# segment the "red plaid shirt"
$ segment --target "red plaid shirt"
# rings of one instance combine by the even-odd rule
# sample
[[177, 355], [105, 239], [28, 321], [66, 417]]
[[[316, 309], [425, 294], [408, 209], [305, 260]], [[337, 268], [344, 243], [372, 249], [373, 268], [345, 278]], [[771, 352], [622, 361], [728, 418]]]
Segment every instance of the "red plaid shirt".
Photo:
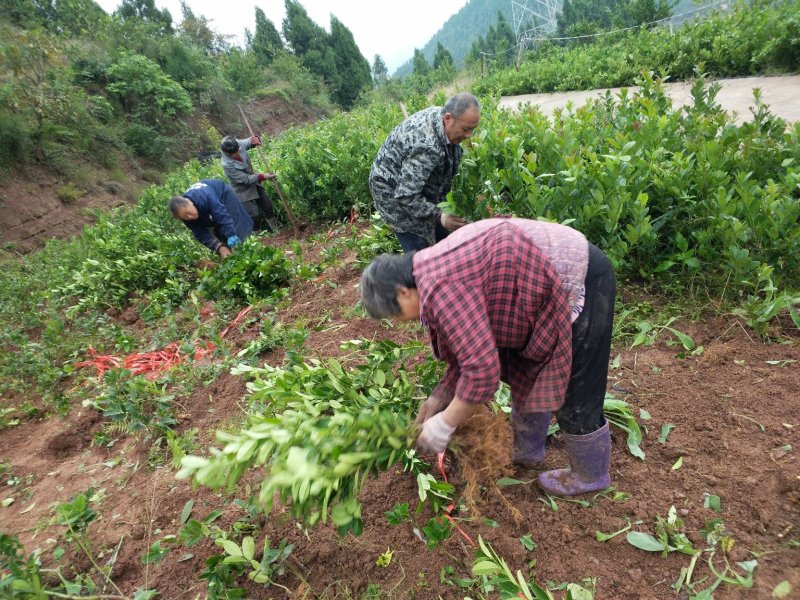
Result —
[[445, 375], [433, 393], [449, 402], [455, 395], [470, 404], [491, 401], [501, 379], [509, 383], [514, 404], [521, 412], [555, 411], [563, 404], [571, 370], [571, 318], [567, 293], [549, 259], [512, 224], [501, 222], [489, 228], [465, 226], [435, 246], [416, 252], [413, 261], [413, 271], [420, 298], [421, 320], [428, 325], [433, 354], [448, 365]]

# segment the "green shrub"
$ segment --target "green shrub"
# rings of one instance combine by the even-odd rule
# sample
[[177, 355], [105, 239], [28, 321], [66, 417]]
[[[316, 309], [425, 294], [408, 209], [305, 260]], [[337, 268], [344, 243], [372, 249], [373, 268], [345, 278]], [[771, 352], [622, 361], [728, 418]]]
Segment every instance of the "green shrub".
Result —
[[308, 219], [339, 220], [348, 217], [352, 208], [363, 214], [372, 212], [372, 200], [368, 185], [369, 170], [381, 144], [392, 128], [403, 119], [397, 105], [377, 104], [369, 107], [337, 115], [312, 125], [287, 131], [279, 138], [267, 140], [265, 144], [272, 166], [280, 176], [287, 200], [296, 213]]
[[454, 184], [454, 209], [474, 220], [497, 212], [570, 223], [608, 253], [622, 277], [657, 278], [682, 288], [696, 279], [723, 290], [737, 303], [739, 294], [762, 294], [764, 279], [758, 275], [768, 265], [773, 285], [791, 289], [800, 281], [800, 263], [785, 259], [800, 251], [800, 205], [797, 186], [800, 181], [800, 126], [789, 130], [758, 101], [754, 121], [738, 127], [714, 100], [719, 86], [707, 86], [699, 79], [692, 88], [693, 105], [674, 111], [662, 84], [645, 73], [640, 92], [606, 96], [575, 111], [557, 113], [552, 122], [533, 106], [515, 115], [486, 106], [480, 129], [470, 140], [470, 148]]
[[263, 245], [259, 240], [252, 237], [236, 247], [232, 256], [225, 260], [205, 277], [200, 283], [199, 289], [210, 298], [240, 298], [250, 302], [267, 297], [278, 288], [286, 285], [291, 275], [291, 265], [281, 249]]
[[690, 79], [699, 64], [706, 74], [722, 77], [744, 76], [767, 71], [791, 72], [800, 69], [800, 18], [800, 1], [772, 2], [756, 0], [751, 3], [740, 1], [729, 14], [714, 13], [710, 16], [693, 21], [671, 32], [665, 28], [635, 30], [602, 37], [597, 42], [560, 46], [547, 42], [541, 43], [531, 52], [518, 70], [511, 68], [498, 71], [476, 83], [473, 89], [482, 94], [493, 93], [502, 95], [592, 89], [633, 85], [641, 70], [653, 70], [674, 80]]
[[0, 112], [0, 167], [7, 168], [25, 160], [25, 158], [31, 152], [33, 144], [26, 126], [23, 120], [19, 116], [5, 112]]
[[86, 190], [79, 189], [73, 182], [69, 182], [59, 187], [57, 194], [61, 201], [68, 204], [87, 194]]

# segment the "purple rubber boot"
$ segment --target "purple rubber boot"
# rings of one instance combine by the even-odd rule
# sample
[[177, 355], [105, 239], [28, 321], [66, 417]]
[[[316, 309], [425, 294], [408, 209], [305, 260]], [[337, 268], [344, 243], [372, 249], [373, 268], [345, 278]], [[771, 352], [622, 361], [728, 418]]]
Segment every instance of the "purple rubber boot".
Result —
[[533, 466], [541, 462], [545, 455], [545, 441], [551, 418], [551, 413], [520, 413], [512, 409], [512, 423], [514, 431], [514, 452], [513, 463], [527, 467]]
[[545, 491], [554, 495], [568, 496], [597, 491], [607, 488], [610, 484], [610, 472], [611, 440], [608, 421], [601, 428], [589, 434], [583, 435], [576, 435], [564, 434], [565, 443], [570, 461], [570, 468], [552, 470], [540, 473], [538, 479], [540, 487]]

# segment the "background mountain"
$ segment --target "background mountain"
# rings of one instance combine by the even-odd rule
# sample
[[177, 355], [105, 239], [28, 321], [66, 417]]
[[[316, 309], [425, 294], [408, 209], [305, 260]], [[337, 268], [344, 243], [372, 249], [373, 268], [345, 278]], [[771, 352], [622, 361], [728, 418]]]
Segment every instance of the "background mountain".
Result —
[[[485, 35], [490, 26], [496, 24], [498, 12], [502, 13], [509, 25], [513, 26], [512, 4], [511, 0], [470, 0], [465, 6], [447, 20], [441, 28], [426, 44], [422, 49], [423, 54], [429, 63], [433, 63], [434, 56], [439, 42], [452, 54], [457, 67], [463, 66], [464, 58], [469, 50], [472, 43], [480, 36]], [[402, 77], [409, 75], [413, 71], [412, 58], [395, 70], [394, 77]]]

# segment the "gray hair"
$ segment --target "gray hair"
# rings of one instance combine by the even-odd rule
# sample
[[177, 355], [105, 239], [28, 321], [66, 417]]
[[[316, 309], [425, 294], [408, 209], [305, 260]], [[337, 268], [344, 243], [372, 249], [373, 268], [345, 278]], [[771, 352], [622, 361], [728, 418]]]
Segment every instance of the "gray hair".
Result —
[[178, 218], [178, 213], [185, 207], [191, 203], [191, 201], [185, 197], [181, 196], [175, 196], [170, 199], [169, 204], [169, 208], [171, 212], [173, 217]]
[[444, 106], [444, 112], [449, 113], [454, 117], [458, 117], [471, 108], [475, 108], [480, 112], [480, 104], [477, 98], [472, 94], [468, 92], [461, 92], [448, 99]]
[[413, 273], [413, 252], [408, 254], [384, 254], [377, 257], [367, 266], [362, 275], [360, 285], [362, 305], [370, 317], [377, 319], [397, 316], [402, 312], [397, 299], [397, 292], [399, 287], [417, 288]]

